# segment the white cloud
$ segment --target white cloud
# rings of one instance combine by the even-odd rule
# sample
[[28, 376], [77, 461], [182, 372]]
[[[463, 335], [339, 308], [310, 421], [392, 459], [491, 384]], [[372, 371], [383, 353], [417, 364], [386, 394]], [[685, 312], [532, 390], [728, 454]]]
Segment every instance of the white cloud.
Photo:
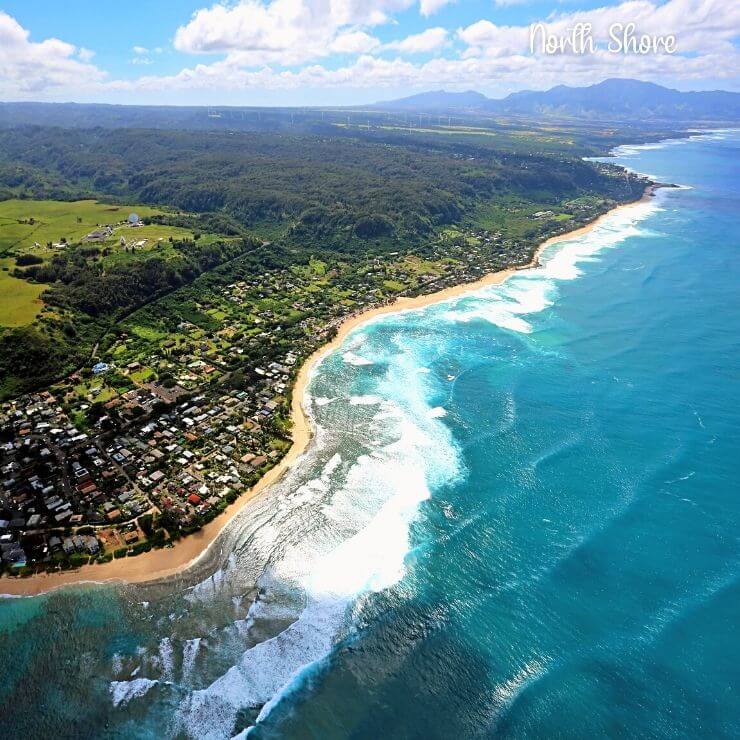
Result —
[[130, 64], [141, 66], [151, 65], [153, 62], [149, 55], [149, 48], [137, 45], [132, 47], [134, 55], [129, 61]]
[[420, 0], [420, 14], [426, 17], [433, 15], [441, 9], [455, 0]]
[[413, 54], [430, 52], [438, 49], [447, 44], [448, 38], [448, 31], [442, 27], [430, 28], [418, 34], [411, 35], [402, 40], [386, 44], [383, 48], [396, 50], [404, 54]]
[[54, 38], [47, 39], [41, 42], [32, 42], [28, 31], [6, 13], [0, 10], [0, 95], [6, 98], [35, 97], [64, 88], [72, 87], [81, 81], [100, 83], [106, 75], [89, 61], [93, 53], [83, 48], [78, 49], [73, 45]]
[[567, 55], [549, 57], [545, 64], [540, 57], [520, 54], [455, 59], [435, 58], [419, 65], [403, 58], [387, 59], [370, 55], [362, 55], [350, 64], [336, 69], [331, 69], [318, 64], [306, 66], [296, 71], [287, 70], [279, 71], [267, 67], [257, 70], [245, 69], [226, 60], [197, 66], [166, 78], [152, 76], [130, 83], [123, 83], [122, 89], [138, 91], [216, 90], [220, 89], [234, 91], [316, 89], [320, 88], [367, 89], [387, 88], [424, 89], [443, 86], [449, 89], [478, 89], [535, 87], [541, 89], [565, 82], [577, 85], [593, 84], [609, 77], [632, 77], [645, 80], [668, 78], [688, 80], [714, 79], [725, 60], [728, 77], [740, 66], [740, 53], [728, 60], [724, 55], [709, 55], [690, 57], [663, 55], [658, 57], [638, 56], [623, 57], [602, 51], [590, 57], [584, 65], [582, 57]]
[[367, 51], [369, 36], [360, 37], [361, 29], [388, 23], [394, 13], [412, 6], [413, 0], [290, 0], [242, 0], [235, 5], [218, 4], [196, 12], [187, 24], [176, 29], [174, 44], [177, 50], [193, 54], [210, 53], [228, 54], [235, 61], [246, 66], [260, 66], [264, 64], [295, 65], [323, 57], [331, 53], [336, 41], [340, 48]]
[[377, 38], [362, 31], [353, 31], [340, 34], [336, 36], [330, 47], [330, 51], [343, 54], [360, 54], [369, 52], [381, 45]]
[[[669, 0], [661, 4], [656, 0], [628, 0], [623, 3], [587, 11], [578, 11], [554, 15], [546, 19], [545, 26], [551, 32], [562, 36], [578, 22], [591, 24], [594, 40], [603, 42], [608, 41], [609, 28], [615, 23], [635, 23], [637, 34], [676, 34], [679, 52], [697, 52], [701, 54], [724, 51], [731, 54], [735, 51], [732, 41], [740, 35], [740, 4], [735, 0]], [[458, 31], [459, 38], [468, 45], [467, 56], [500, 56], [512, 53], [527, 53], [529, 49], [529, 26], [498, 26], [487, 20], [482, 20]], [[584, 65], [588, 64], [588, 59], [584, 58]]]
[[80, 60], [84, 62], [90, 62], [95, 55], [95, 51], [91, 50], [84, 47], [80, 47], [77, 52], [77, 55]]

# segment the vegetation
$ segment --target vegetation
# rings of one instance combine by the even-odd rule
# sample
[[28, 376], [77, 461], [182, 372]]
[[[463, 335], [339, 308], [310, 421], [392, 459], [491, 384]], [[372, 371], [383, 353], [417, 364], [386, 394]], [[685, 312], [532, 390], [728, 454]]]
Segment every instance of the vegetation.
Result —
[[166, 206], [200, 214], [215, 214], [257, 232], [279, 225], [289, 244], [344, 253], [391, 248], [429, 238], [438, 226], [454, 223], [479, 203], [509, 195], [552, 202], [586, 192], [609, 194], [616, 184], [599, 174], [597, 167], [578, 158], [539, 153], [536, 140], [521, 144], [517, 153], [453, 140], [402, 140], [392, 135], [377, 141], [334, 137], [296, 137], [261, 134], [244, 135], [179, 131], [105, 130], [88, 131], [29, 128], [0, 132], [0, 183], [27, 197], [42, 197], [63, 182], [70, 197], [93, 193], [127, 201]]
[[6, 327], [19, 327], [31, 323], [39, 314], [43, 305], [40, 297], [47, 286], [43, 284], [34, 284], [13, 276], [11, 272], [12, 259], [0, 259], [0, 325]]
[[[88, 362], [96, 346], [110, 347], [117, 326], [142, 305], [164, 306], [165, 321], [135, 321], [130, 332], [144, 342], [161, 342], [183, 321], [211, 333], [233, 316], [229, 304], [203, 310], [203, 290], [233, 278], [234, 270], [212, 271], [233, 261], [239, 275], [320, 269], [309, 283], [329, 300], [345, 306], [358, 300], [364, 273], [359, 271], [380, 257], [385, 265], [374, 293], [375, 300], [418, 289], [438, 275], [476, 275], [467, 265], [478, 259], [479, 267], [524, 262], [540, 238], [563, 229], [569, 220], [584, 221], [615, 203], [637, 198], [645, 184], [617, 169], [581, 160], [590, 145], [575, 143], [571, 134], [495, 130], [496, 136], [402, 134], [386, 129], [354, 137], [333, 127], [333, 136], [295, 136], [255, 133], [128, 129], [70, 129], [29, 127], [0, 131], [0, 190], [8, 199], [0, 203], [0, 254], [6, 255], [0, 279], [13, 285], [0, 300], [0, 322], [7, 327], [0, 335], [0, 398], [44, 386]], [[256, 300], [252, 311], [273, 313], [283, 331], [304, 318], [291, 304], [308, 296], [291, 294], [289, 290]], [[145, 225], [133, 229], [124, 222], [136, 210]], [[92, 240], [85, 235], [105, 224], [112, 229]], [[411, 257], [425, 268], [412, 268]]]

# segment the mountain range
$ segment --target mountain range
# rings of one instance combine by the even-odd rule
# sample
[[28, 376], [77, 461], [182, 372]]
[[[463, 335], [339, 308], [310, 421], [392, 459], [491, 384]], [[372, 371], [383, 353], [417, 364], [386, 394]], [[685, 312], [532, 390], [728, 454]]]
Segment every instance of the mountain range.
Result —
[[459, 92], [434, 91], [376, 104], [378, 108], [424, 112], [475, 112], [479, 113], [532, 115], [558, 117], [633, 119], [637, 117], [653, 120], [688, 121], [714, 121], [729, 122], [740, 121], [740, 93], [721, 91], [684, 92], [648, 82], [613, 78], [588, 87], [573, 87], [559, 85], [546, 91], [525, 91], [514, 93], [502, 99], [492, 99], [475, 91]]

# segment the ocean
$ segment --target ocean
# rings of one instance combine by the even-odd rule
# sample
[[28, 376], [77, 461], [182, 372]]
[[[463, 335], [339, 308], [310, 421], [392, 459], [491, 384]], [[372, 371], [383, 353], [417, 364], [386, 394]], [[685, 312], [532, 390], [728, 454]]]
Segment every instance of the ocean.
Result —
[[738, 737], [740, 727], [740, 318], [740, 132], [723, 131], [676, 141], [618, 149], [613, 161], [681, 187], [661, 190], [648, 202], [611, 214], [591, 232], [546, 249], [539, 268], [518, 273], [506, 282], [420, 309], [381, 316], [357, 329], [316, 368], [308, 388], [309, 408], [318, 428], [315, 441], [292, 472], [273, 489], [244, 508], [217, 544], [216, 566], [164, 585], [79, 587], [39, 597], [0, 600], [0, 723], [5, 737], [249, 738]]

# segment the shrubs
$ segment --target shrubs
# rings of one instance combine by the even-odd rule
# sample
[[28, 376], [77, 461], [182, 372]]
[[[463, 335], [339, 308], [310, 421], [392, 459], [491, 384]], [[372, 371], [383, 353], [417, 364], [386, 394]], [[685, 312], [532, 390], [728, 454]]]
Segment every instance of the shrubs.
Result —
[[152, 544], [147, 541], [143, 542], [139, 542], [133, 545], [131, 549], [131, 555], [137, 555], [146, 552], [150, 551], [152, 548]]
[[37, 255], [31, 254], [23, 254], [16, 257], [16, 265], [20, 267], [28, 266], [33, 265], [38, 265], [43, 263], [43, 259]]
[[69, 564], [73, 567], [78, 567], [88, 563], [90, 558], [89, 555], [82, 553], [72, 553], [69, 557]]
[[144, 514], [138, 518], [138, 522], [139, 526], [146, 536], [149, 537], [152, 533], [154, 529], [153, 524], [153, 514]]

